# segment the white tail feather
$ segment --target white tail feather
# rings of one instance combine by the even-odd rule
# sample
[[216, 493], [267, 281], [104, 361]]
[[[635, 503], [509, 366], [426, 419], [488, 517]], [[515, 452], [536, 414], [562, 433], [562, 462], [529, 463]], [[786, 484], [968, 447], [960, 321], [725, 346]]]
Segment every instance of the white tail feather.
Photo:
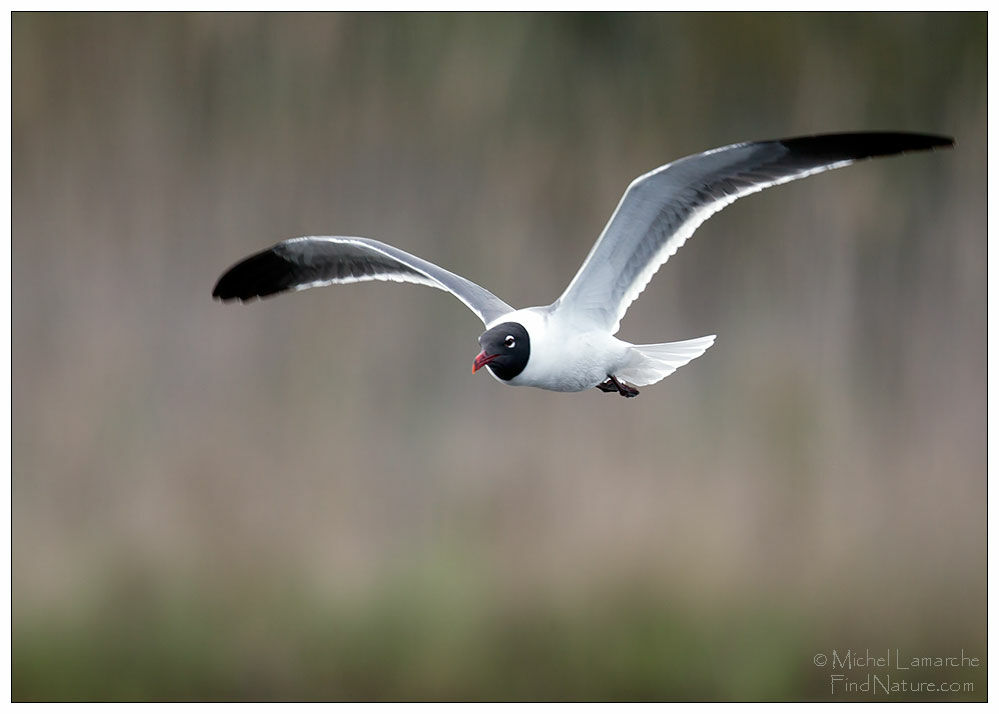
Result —
[[653, 384], [661, 380], [683, 365], [700, 356], [714, 343], [716, 335], [708, 336], [677, 342], [641, 345], [633, 345], [629, 359], [624, 368], [617, 371], [615, 377], [636, 386], [643, 386]]

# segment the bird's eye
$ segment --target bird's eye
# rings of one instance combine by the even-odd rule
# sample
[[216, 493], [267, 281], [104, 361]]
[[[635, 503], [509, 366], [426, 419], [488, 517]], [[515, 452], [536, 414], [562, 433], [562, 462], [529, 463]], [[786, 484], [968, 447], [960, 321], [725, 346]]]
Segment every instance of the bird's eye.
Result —
[[511, 335], [507, 335], [504, 340], [504, 344], [507, 349], [513, 349], [516, 344], [515, 338]]

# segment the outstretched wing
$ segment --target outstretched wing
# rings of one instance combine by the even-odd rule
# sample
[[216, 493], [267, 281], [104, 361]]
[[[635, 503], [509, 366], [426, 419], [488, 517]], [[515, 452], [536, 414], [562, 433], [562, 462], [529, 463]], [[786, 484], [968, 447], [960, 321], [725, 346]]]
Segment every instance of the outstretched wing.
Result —
[[514, 309], [480, 286], [440, 267], [389, 245], [368, 238], [337, 236], [295, 238], [283, 241], [234, 265], [218, 280], [212, 296], [223, 300], [260, 298], [282, 292], [336, 284], [342, 284], [373, 280], [405, 282], [431, 286], [454, 294], [485, 323]]
[[667, 261], [706, 219], [740, 197], [777, 185], [868, 158], [952, 146], [953, 140], [945, 137], [905, 133], [876, 132], [821, 135], [732, 145], [683, 158], [642, 175], [630, 184], [602, 233], [574, 278], [553, 307], [574, 321], [617, 332], [622, 317], [661, 265]]

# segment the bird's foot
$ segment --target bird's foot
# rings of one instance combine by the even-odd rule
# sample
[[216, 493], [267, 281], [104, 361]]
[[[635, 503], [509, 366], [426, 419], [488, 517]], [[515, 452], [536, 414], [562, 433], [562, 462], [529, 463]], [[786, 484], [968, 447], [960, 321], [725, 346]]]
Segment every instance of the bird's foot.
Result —
[[619, 391], [616, 385], [609, 379], [597, 385], [596, 384], [596, 388], [606, 393], [616, 393]]
[[638, 396], [640, 392], [637, 388], [622, 382], [618, 382], [615, 378], [620, 395], [626, 398], [632, 398]]
[[624, 397], [629, 398], [635, 397], [639, 394], [639, 390], [618, 380], [613, 376], [609, 376], [609, 378], [595, 387], [604, 392], [617, 393]]

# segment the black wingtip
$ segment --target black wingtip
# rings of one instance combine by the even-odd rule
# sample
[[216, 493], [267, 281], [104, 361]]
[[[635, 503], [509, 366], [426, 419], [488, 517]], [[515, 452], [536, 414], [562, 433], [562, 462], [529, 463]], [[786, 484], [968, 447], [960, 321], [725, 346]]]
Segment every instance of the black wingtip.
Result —
[[292, 267], [285, 258], [279, 255], [272, 248], [251, 256], [232, 266], [219, 278], [212, 292], [213, 298], [226, 302], [235, 300], [246, 301], [256, 298], [262, 298], [289, 290], [294, 284]]
[[833, 160], [846, 157], [856, 160], [903, 153], [953, 147], [954, 139], [946, 136], [903, 132], [856, 132], [852, 133], [828, 134], [783, 139], [778, 142], [795, 153], [805, 154], [815, 157], [827, 156]]

